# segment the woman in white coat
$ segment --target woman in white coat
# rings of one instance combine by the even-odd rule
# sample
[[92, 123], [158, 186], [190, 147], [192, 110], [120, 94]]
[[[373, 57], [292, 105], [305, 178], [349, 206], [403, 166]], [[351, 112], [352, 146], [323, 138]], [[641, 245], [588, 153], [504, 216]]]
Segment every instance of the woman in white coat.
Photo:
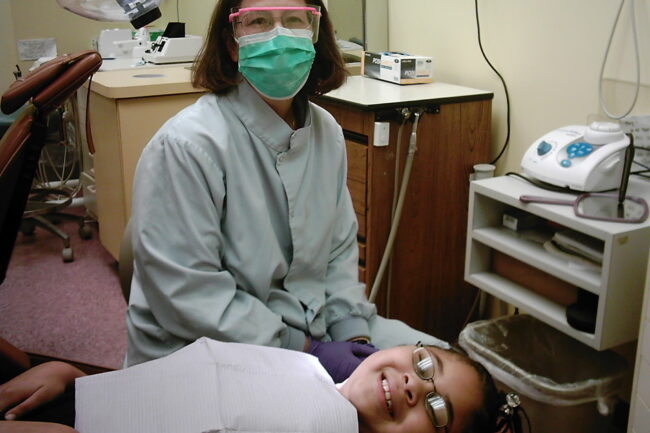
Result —
[[336, 43], [327, 12], [321, 0], [308, 4], [301, 0], [220, 0], [215, 7], [204, 46], [193, 74], [193, 84], [210, 92], [169, 120], [146, 146], [136, 170], [132, 220], [134, 256], [134, 271], [127, 319], [129, 340], [126, 366], [165, 356], [204, 336], [218, 340], [286, 348], [315, 354], [336, 381], [344, 380], [363, 358], [375, 350], [420, 340], [428, 344], [447, 344], [398, 322], [377, 316], [375, 306], [367, 301], [364, 284], [358, 281], [357, 221], [347, 186], [346, 148], [342, 130], [330, 114], [308, 100], [309, 96], [325, 93], [342, 85], [347, 74]]

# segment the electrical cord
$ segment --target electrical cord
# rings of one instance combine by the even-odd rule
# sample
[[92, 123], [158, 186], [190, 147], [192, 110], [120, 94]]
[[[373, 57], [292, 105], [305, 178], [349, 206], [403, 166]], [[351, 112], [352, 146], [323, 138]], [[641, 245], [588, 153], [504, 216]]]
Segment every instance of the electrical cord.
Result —
[[[562, 187], [551, 184], [535, 179], [530, 178], [520, 173], [512, 172], [508, 172], [504, 175], [508, 176], [517, 177], [538, 187], [545, 190], [556, 192], [571, 194], [582, 194], [586, 191], [575, 190], [568, 187]], [[589, 191], [595, 193], [603, 193], [615, 191], [619, 188], [612, 188], [610, 189], [595, 191]]]
[[555, 192], [568, 193], [579, 193], [578, 191], [574, 191], [566, 187], [561, 187], [546, 183], [547, 182], [540, 181], [536, 179], [530, 178], [520, 173], [514, 172], [507, 172], [505, 175], [519, 178], [540, 188], [546, 190]]
[[499, 153], [494, 160], [489, 163], [493, 165], [501, 158], [509, 144], [511, 131], [510, 101], [508, 89], [504, 78], [493, 65], [485, 53], [482, 43], [480, 23], [479, 17], [478, 0], [475, 0], [475, 12], [477, 29], [479, 48], [486, 62], [499, 78], [503, 86], [506, 100], [506, 120], [507, 128], [505, 141]]
[[475, 296], [474, 300], [466, 317], [461, 328], [461, 330], [465, 328], [470, 321], [474, 314], [479, 303], [479, 301], [481, 294], [481, 290], [476, 288], [477, 292]]
[[637, 161], [633, 161], [633, 163], [640, 166], [644, 168], [646, 170], [641, 170], [641, 172], [648, 171], [650, 170], [650, 166], [647, 165], [639, 162]]
[[177, 22], [180, 22], [179, 5], [179, 0], [176, 0], [176, 6], [177, 18]]
[[[82, 188], [81, 182], [73, 182], [72, 176], [77, 173], [77, 168], [80, 164], [83, 157], [78, 135], [79, 127], [77, 115], [78, 109], [75, 98], [69, 98], [62, 107], [54, 111], [50, 116], [57, 116], [59, 120], [57, 139], [58, 143], [50, 143], [61, 149], [62, 155], [58, 160], [52, 156], [47, 146], [44, 147], [39, 160], [35, 177], [35, 188], [51, 188], [53, 177], [57, 185], [54, 189], [61, 189], [66, 191], [75, 198]], [[62, 196], [58, 194], [49, 194], [48, 201], [55, 202], [61, 200], [65, 200], [67, 196]]]
[[603, 83], [604, 71], [615, 32], [625, 1], [626, 0], [621, 0], [612, 29], [607, 46], [601, 67], [599, 81], [599, 100], [601, 108], [606, 115], [612, 119], [619, 120], [630, 114], [636, 104], [640, 89], [640, 58], [639, 54], [637, 29], [635, 15], [635, 0], [631, 0], [630, 11], [633, 31], [632, 32], [634, 44], [636, 65], [636, 86], [635, 95], [629, 108], [623, 115], [613, 115], [608, 109], [603, 94]]

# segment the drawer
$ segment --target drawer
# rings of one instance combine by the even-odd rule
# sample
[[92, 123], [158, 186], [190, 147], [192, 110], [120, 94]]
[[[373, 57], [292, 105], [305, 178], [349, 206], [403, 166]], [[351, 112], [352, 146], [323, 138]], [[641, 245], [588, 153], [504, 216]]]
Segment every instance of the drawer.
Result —
[[367, 282], [366, 281], [366, 270], [364, 266], [359, 266], [359, 281], [363, 283]]
[[342, 110], [336, 112], [335, 117], [343, 129], [360, 133], [365, 130], [363, 129], [365, 117], [369, 114], [365, 112], [358, 110]]
[[365, 263], [366, 255], [366, 247], [365, 243], [359, 242], [358, 241], [359, 257], [359, 261]]
[[332, 114], [332, 115], [344, 130], [354, 131], [360, 133], [364, 130], [363, 126], [364, 126], [365, 117], [369, 116], [369, 114], [361, 110], [351, 109], [347, 109], [338, 104], [333, 104], [323, 100], [319, 100], [316, 102]]
[[346, 140], [347, 157], [348, 167], [348, 179], [352, 179], [361, 182], [365, 184], [367, 181], [367, 146], [365, 145], [348, 140]]
[[365, 239], [366, 235], [366, 219], [365, 215], [362, 215], [357, 213], [356, 215], [358, 223], [358, 237]]
[[366, 215], [366, 184], [363, 182], [348, 178], [347, 184], [349, 189], [353, 204], [354, 209], [356, 213], [362, 215]]
[[563, 307], [565, 307], [577, 301], [578, 288], [568, 283], [499, 251], [494, 249], [492, 257], [492, 268], [495, 273], [535, 292]]

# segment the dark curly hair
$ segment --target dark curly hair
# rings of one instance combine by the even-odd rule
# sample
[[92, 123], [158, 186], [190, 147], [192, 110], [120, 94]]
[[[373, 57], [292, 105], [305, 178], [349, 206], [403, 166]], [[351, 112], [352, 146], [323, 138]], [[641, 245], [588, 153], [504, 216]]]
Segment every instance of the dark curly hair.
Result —
[[507, 399], [507, 394], [498, 390], [491, 375], [483, 365], [470, 358], [463, 349], [456, 345], [453, 345], [451, 352], [456, 354], [460, 360], [474, 369], [478, 375], [481, 386], [482, 403], [479, 409], [474, 412], [469, 420], [462, 433], [503, 433], [507, 432], [516, 433], [524, 433], [523, 427], [522, 418], [527, 421], [528, 433], [531, 433], [530, 421], [524, 409], [519, 406], [515, 407], [511, 407], [505, 410]]
[[482, 405], [472, 415], [463, 433], [494, 433], [497, 425], [498, 411], [500, 404], [499, 397], [499, 393], [491, 376], [482, 364], [478, 363], [462, 353], [456, 352], [462, 361], [473, 368], [477, 372], [481, 386]]

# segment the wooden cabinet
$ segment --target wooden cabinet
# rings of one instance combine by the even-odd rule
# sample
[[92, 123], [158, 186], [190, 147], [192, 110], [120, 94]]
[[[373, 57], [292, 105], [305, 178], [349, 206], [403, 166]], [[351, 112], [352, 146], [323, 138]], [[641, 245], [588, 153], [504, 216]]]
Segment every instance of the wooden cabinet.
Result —
[[[520, 195], [533, 195], [570, 200], [576, 196], [542, 190], [522, 180], [504, 176], [472, 182], [470, 193], [470, 211], [468, 226], [466, 279], [472, 284], [492, 295], [521, 309], [572, 337], [598, 350], [614, 347], [636, 339], [638, 335], [650, 241], [650, 220], [640, 224], [615, 223], [575, 217], [573, 207], [532, 203], [527, 205], [519, 201]], [[540, 242], [540, 236], [533, 237], [502, 227], [502, 217], [506, 213], [524, 212], [538, 217], [557, 230], [571, 230], [601, 242], [603, 259], [601, 266], [582, 266], [548, 251]], [[521, 281], [494, 268], [497, 254], [516, 258], [527, 265], [548, 275], [546, 290], [563, 290], [566, 284], [598, 296], [594, 333], [580, 331], [569, 324], [566, 317], [566, 306], [557, 296], [551, 297], [535, 288], [530, 280]], [[650, 200], [647, 181], [631, 178], [627, 194]], [[563, 285], [553, 283], [558, 278]]]
[[[441, 83], [401, 86], [359, 76], [349, 77], [345, 86], [314, 100], [335, 116], [344, 130], [348, 155], [348, 184], [359, 223], [358, 239], [360, 250], [359, 278], [366, 283], [369, 293], [381, 262], [391, 226], [391, 217], [396, 175], [399, 186], [413, 123], [409, 120], [404, 124], [399, 155], [400, 167], [396, 168], [398, 132], [402, 123], [401, 109], [424, 110], [417, 131], [417, 147], [389, 271], [384, 275], [382, 288], [376, 301], [380, 313], [403, 321], [416, 328], [448, 340], [455, 340], [474, 300], [477, 291], [463, 281], [469, 178], [473, 164], [489, 162], [492, 93]], [[388, 146], [375, 146], [375, 122], [388, 122], [390, 129]], [[390, 293], [387, 283], [390, 273]]]
[[118, 260], [122, 236], [131, 212], [132, 185], [136, 166], [143, 149], [162, 124], [182, 109], [196, 101], [204, 93], [190, 86], [190, 71], [180, 65], [147, 69], [144, 73], [141, 69], [129, 69], [95, 73], [91, 88], [90, 112], [95, 149], [94, 167], [100, 242]]

